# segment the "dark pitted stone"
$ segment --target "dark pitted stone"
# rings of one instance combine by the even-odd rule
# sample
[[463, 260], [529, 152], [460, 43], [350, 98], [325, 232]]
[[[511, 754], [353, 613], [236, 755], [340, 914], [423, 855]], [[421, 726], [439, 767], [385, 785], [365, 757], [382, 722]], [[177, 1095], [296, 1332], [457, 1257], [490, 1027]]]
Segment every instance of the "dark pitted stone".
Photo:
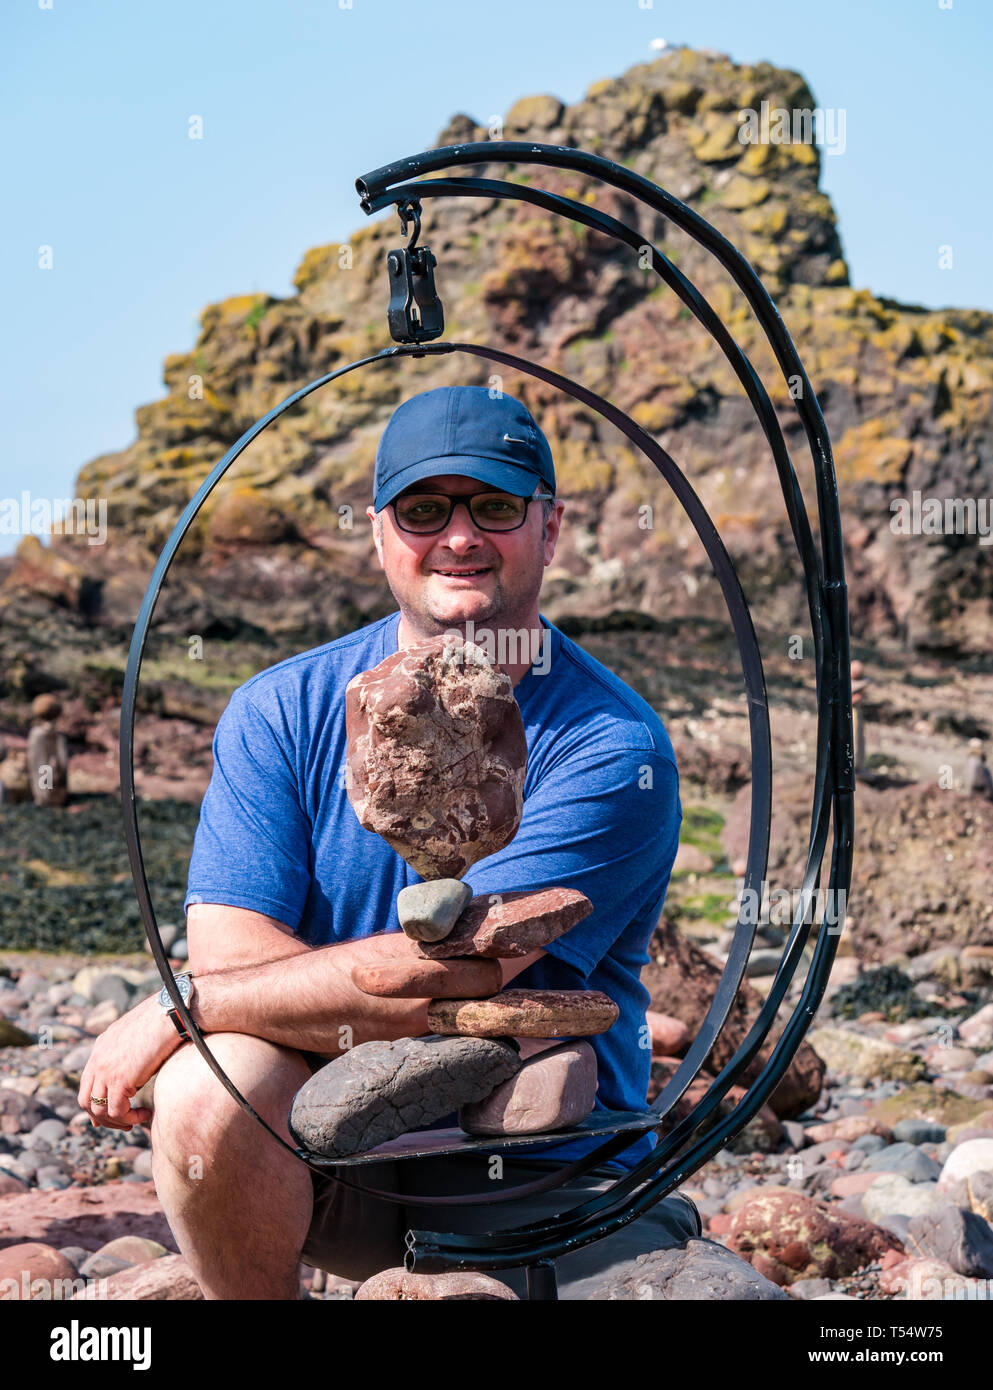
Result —
[[565, 1043], [537, 1054], [524, 1062], [520, 1070], [483, 1100], [462, 1106], [459, 1111], [459, 1125], [469, 1133], [480, 1135], [508, 1135], [538, 1133], [569, 1127], [587, 1116], [594, 1108], [597, 1085], [597, 1064], [595, 1051], [587, 1042]]
[[399, 921], [404, 932], [411, 938], [432, 942], [442, 939], [450, 933], [460, 915], [472, 900], [472, 888], [458, 879], [446, 878], [409, 885], [399, 892], [396, 904]]
[[431, 1037], [362, 1043], [319, 1069], [296, 1094], [290, 1111], [289, 1128], [294, 1138], [309, 1151], [331, 1157], [344, 1157], [370, 1149], [410, 1131], [424, 1128], [466, 1103], [482, 1099], [517, 1071], [522, 1061], [513, 1043], [480, 1038]]
[[545, 889], [480, 895], [473, 898], [448, 935], [441, 941], [419, 943], [419, 952], [433, 960], [459, 956], [481, 956], [507, 958], [524, 956], [558, 938], [592, 912], [592, 902], [577, 890], [559, 887]]
[[364, 992], [377, 997], [398, 998], [485, 998], [496, 994], [502, 987], [502, 972], [499, 961], [485, 958], [458, 958], [444, 961], [423, 960], [362, 964], [352, 970], [352, 982]]
[[490, 663], [480, 647], [445, 635], [403, 649], [351, 680], [346, 688], [347, 793], [362, 826], [380, 835], [424, 878], [461, 877], [473, 863], [504, 848], [516, 835], [522, 811], [527, 748], [522, 719], [509, 676]]
[[510, 1036], [544, 1038], [586, 1036], [606, 1032], [619, 1017], [619, 1007], [600, 991], [566, 991], [509, 989], [487, 1000], [433, 1000], [428, 1009], [428, 1025], [438, 1033], [487, 1038]]

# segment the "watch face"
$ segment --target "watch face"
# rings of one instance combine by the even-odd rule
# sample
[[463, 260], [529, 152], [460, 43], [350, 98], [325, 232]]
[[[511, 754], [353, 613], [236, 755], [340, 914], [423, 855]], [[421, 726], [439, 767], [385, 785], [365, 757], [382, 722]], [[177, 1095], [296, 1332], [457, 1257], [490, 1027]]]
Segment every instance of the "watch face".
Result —
[[[175, 976], [175, 980], [184, 1004], [188, 1004], [192, 991], [192, 981], [188, 975]], [[175, 1007], [166, 987], [163, 985], [159, 998], [160, 1005], [164, 1009], [169, 1010]]]

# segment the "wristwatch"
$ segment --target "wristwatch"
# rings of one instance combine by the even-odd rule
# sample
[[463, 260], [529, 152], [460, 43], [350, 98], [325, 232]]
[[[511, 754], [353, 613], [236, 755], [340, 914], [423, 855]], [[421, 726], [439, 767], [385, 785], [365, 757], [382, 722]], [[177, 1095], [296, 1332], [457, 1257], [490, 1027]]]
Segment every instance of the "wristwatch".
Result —
[[[179, 1015], [165, 986], [164, 985], [159, 995], [159, 1004], [173, 1021], [183, 1041], [192, 1041], [191, 1035]], [[192, 972], [187, 971], [175, 975], [174, 979], [184, 1004], [188, 1010], [194, 991], [193, 977]]]

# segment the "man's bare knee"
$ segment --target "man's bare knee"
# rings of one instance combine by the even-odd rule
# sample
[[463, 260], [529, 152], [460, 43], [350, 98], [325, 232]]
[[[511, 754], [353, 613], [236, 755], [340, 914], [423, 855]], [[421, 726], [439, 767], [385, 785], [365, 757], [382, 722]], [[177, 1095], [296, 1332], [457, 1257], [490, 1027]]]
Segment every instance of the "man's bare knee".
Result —
[[[232, 1126], [241, 1121], [256, 1125], [230, 1095], [192, 1043], [183, 1045], [165, 1061], [155, 1079], [152, 1131], [152, 1144], [176, 1143], [186, 1151], [194, 1139], [201, 1147], [199, 1151], [210, 1152], [230, 1134]], [[218, 1033], [207, 1036], [207, 1045], [237, 1089], [276, 1131], [288, 1139], [286, 1120], [293, 1096], [312, 1073], [301, 1052], [244, 1033]]]

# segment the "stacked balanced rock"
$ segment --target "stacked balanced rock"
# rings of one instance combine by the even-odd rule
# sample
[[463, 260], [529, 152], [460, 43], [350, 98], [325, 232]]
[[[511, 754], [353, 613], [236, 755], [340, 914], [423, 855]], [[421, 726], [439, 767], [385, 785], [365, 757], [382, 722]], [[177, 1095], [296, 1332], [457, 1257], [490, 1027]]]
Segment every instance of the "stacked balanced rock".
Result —
[[596, 1088], [596, 1053], [581, 1038], [608, 1030], [620, 1012], [607, 995], [594, 991], [503, 989], [502, 958], [520, 958], [556, 939], [593, 911], [585, 895], [562, 887], [475, 896], [461, 878], [473, 863], [506, 847], [520, 828], [528, 745], [510, 679], [476, 646], [448, 634], [404, 649], [353, 679], [346, 689], [347, 791], [362, 826], [382, 835], [425, 881], [402, 889], [397, 900], [398, 921], [417, 947], [412, 959], [356, 966], [352, 982], [365, 993], [382, 998], [428, 998], [432, 1037], [360, 1044], [315, 1073], [296, 1095], [289, 1120], [292, 1134], [309, 1150], [338, 1158], [369, 1149], [458, 1110], [460, 1123], [467, 1132], [488, 1135], [542, 1133], [572, 1125], [592, 1111]]

